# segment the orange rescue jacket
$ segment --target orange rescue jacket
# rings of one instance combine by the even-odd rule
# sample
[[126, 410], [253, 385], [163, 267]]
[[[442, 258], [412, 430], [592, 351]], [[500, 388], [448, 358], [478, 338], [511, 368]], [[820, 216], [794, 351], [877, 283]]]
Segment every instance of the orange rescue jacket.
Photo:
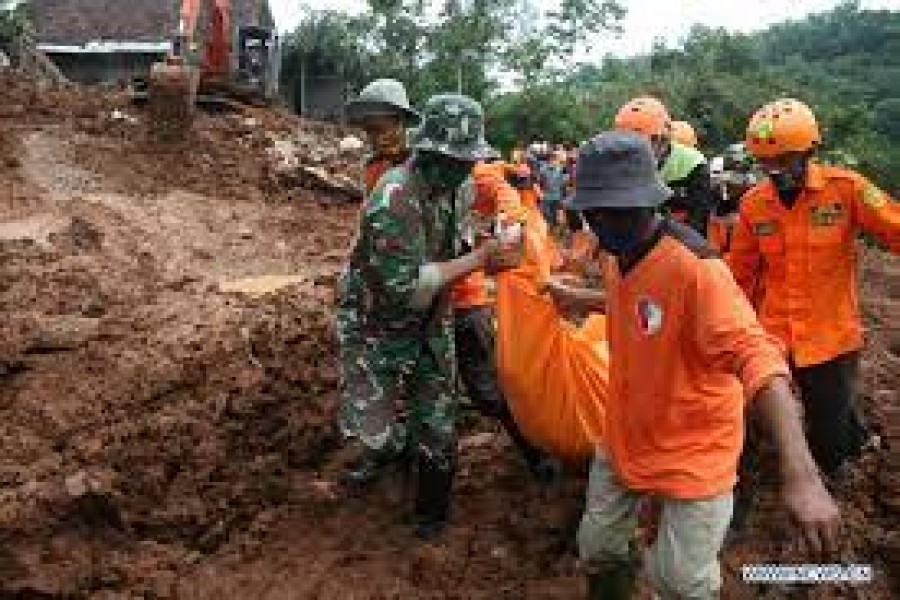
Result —
[[784, 342], [799, 367], [816, 365], [862, 347], [863, 339], [856, 283], [857, 235], [861, 230], [872, 234], [894, 253], [900, 253], [900, 206], [862, 176], [847, 169], [812, 163], [809, 168], [805, 187], [791, 210], [782, 204], [772, 183], [767, 180], [748, 191], [741, 202], [739, 219], [733, 233], [728, 262], [737, 281], [755, 304], [763, 325]]

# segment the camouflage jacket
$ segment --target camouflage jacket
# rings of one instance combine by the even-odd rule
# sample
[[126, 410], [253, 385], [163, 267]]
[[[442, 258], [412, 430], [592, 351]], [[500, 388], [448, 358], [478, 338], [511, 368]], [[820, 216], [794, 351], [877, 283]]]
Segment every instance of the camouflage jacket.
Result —
[[460, 256], [464, 251], [469, 229], [471, 194], [456, 192], [437, 192], [426, 186], [408, 164], [388, 171], [367, 199], [362, 211], [357, 241], [340, 281], [337, 303], [337, 321], [342, 343], [352, 342], [351, 337], [366, 340], [388, 336], [419, 337], [439, 334], [450, 314], [447, 290], [440, 294], [430, 309], [416, 310], [410, 304], [417, 286], [420, 267], [428, 263], [446, 261]]

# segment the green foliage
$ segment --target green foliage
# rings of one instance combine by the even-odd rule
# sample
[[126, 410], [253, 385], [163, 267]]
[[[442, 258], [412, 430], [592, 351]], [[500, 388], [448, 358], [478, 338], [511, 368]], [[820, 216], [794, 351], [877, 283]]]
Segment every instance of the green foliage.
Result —
[[[822, 159], [856, 167], [896, 194], [900, 189], [900, 48], [900, 12], [861, 10], [857, 1], [845, 1], [832, 11], [777, 25], [749, 36], [711, 27], [695, 27], [677, 48], [657, 44], [649, 55], [626, 59], [606, 57], [594, 65], [567, 65], [576, 48], [586, 49], [591, 41], [617, 28], [627, 3], [610, 0], [562, 0], [549, 9], [539, 0], [444, 0], [438, 14], [425, 0], [369, 0], [369, 11], [357, 17], [312, 12], [289, 41], [286, 75], [295, 74], [299, 57], [314, 55], [343, 71], [349, 83], [358, 89], [376, 77], [393, 77], [406, 83], [412, 101], [418, 105], [434, 93], [455, 90], [460, 83], [464, 92], [486, 103], [489, 139], [503, 149], [537, 138], [556, 142], [581, 141], [610, 126], [617, 108], [634, 95], [656, 95], [668, 105], [674, 117], [693, 123], [705, 152], [718, 153], [730, 144], [743, 139], [749, 117], [762, 103], [784, 96], [796, 97], [814, 108], [823, 130]], [[499, 92], [499, 80], [515, 79], [518, 90]]]
[[543, 86], [526, 93], [513, 93], [502, 95], [490, 101], [487, 105], [488, 120], [487, 125], [487, 133], [489, 141], [496, 146], [507, 150], [513, 147], [517, 142], [544, 139], [552, 139], [561, 142], [581, 143], [584, 132], [592, 129], [591, 123], [594, 118], [594, 112], [588, 103], [569, 104], [573, 95], [567, 89], [550, 86]]
[[874, 108], [874, 125], [877, 132], [885, 136], [893, 142], [900, 142], [900, 98], [890, 98], [881, 101], [876, 104]]
[[9, 54], [14, 54], [17, 41], [24, 35], [30, 34], [31, 26], [28, 17], [27, 10], [27, 6], [24, 2], [18, 3], [11, 0], [0, 0], [0, 49]]
[[580, 132], [582, 138], [610, 126], [615, 111], [627, 98], [642, 94], [655, 95], [665, 102], [675, 118], [687, 120], [696, 127], [704, 150], [710, 153], [721, 152], [728, 144], [743, 139], [748, 119], [761, 104], [780, 97], [795, 97], [809, 104], [818, 116], [824, 135], [822, 159], [857, 168], [896, 194], [900, 188], [900, 146], [900, 136], [900, 12], [860, 10], [856, 2], [845, 2], [830, 12], [778, 25], [755, 35], [732, 34], [724, 30], [696, 26], [677, 49], [657, 45], [649, 56], [630, 59], [606, 59], [599, 65], [586, 66], [572, 75], [569, 81], [576, 91], [555, 107], [562, 113], [575, 103], [596, 105], [594, 129]]
[[348, 84], [358, 89], [374, 78], [389, 77], [404, 81], [413, 102], [420, 103], [434, 93], [454, 91], [461, 86], [463, 92], [480, 100], [486, 99], [497, 87], [495, 73], [514, 73], [530, 84], [546, 81], [550, 63], [568, 56], [591, 36], [614, 27], [624, 12], [616, 0], [564, 0], [557, 11], [546, 11], [535, 0], [444, 0], [437, 15], [432, 8], [437, 3], [420, 0], [369, 0], [367, 13], [352, 17], [328, 11], [311, 11], [288, 40], [285, 61], [285, 78], [290, 81], [296, 78], [302, 62], [314, 54], [338, 65], [348, 64], [344, 71]]

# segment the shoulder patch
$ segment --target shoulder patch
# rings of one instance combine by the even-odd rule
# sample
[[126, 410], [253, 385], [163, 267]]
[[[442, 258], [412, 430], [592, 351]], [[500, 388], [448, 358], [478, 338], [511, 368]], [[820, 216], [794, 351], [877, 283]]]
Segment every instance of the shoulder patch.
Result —
[[693, 253], [697, 258], [705, 259], [720, 258], [719, 253], [710, 245], [706, 239], [692, 228], [677, 221], [671, 219], [667, 219], [664, 225], [664, 234], [676, 240]]
[[886, 205], [888, 201], [886, 194], [874, 185], [872, 184], [868, 184], [863, 191], [862, 198], [863, 203], [873, 209], [879, 209]]

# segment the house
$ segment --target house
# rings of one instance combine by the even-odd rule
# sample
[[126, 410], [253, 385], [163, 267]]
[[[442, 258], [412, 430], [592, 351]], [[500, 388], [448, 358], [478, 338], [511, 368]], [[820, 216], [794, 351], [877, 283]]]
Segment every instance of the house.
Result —
[[[178, 25], [180, 0], [30, 0], [29, 5], [38, 49], [45, 53], [70, 80], [87, 84], [112, 83], [131, 80], [135, 77], [146, 76], [152, 64], [165, 56], [169, 49]], [[232, 0], [232, 25], [275, 26], [267, 0]], [[207, 10], [211, 0], [205, 0]]]
[[296, 69], [283, 80], [281, 92], [288, 105], [298, 114], [311, 119], [344, 124], [346, 118], [345, 110], [348, 100], [356, 94], [350, 88], [339, 64], [318, 55], [303, 57], [295, 54], [289, 58], [300, 63], [299, 69]]

